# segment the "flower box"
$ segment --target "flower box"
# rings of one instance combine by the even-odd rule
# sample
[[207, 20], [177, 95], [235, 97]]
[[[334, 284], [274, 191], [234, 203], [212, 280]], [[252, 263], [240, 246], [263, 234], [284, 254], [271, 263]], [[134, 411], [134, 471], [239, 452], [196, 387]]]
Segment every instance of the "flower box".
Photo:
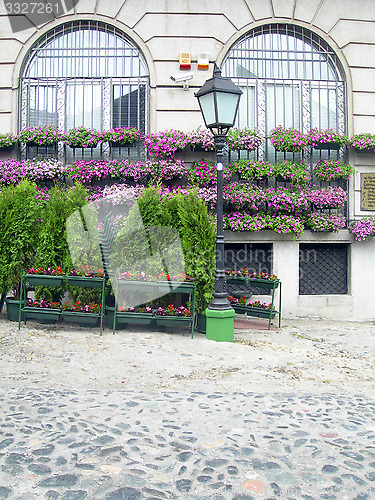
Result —
[[232, 308], [234, 309], [235, 313], [240, 314], [244, 314], [246, 313], [248, 309], [247, 306], [243, 305], [236, 305], [232, 304]]
[[277, 311], [269, 309], [254, 307], [247, 307], [246, 314], [249, 316], [260, 317], [258, 318], [274, 319], [277, 313]]
[[269, 280], [257, 278], [243, 277], [235, 277], [231, 276], [233, 277], [226, 277], [226, 282], [229, 284], [236, 284], [245, 283], [249, 285], [250, 286], [261, 288], [270, 289], [277, 288], [279, 285], [279, 280]]
[[375, 154], [375, 149], [371, 148], [363, 149], [365, 148], [355, 148], [355, 151], [357, 155], [371, 155]]
[[327, 142], [325, 143], [321, 143], [314, 145], [314, 149], [319, 150], [339, 150], [341, 146], [340, 144], [333, 142]]
[[194, 287], [194, 283], [192, 282], [185, 282], [165, 281], [158, 281], [157, 284], [158, 289], [160, 292], [167, 293], [173, 292], [174, 293], [190, 293]]
[[129, 280], [119, 280], [117, 283], [118, 289], [129, 291], [139, 291], [152, 293], [156, 292], [157, 288], [157, 284], [154, 282], [141, 281], [141, 280], [137, 281]]
[[101, 314], [86, 313], [71, 311], [62, 311], [61, 315], [65, 321], [77, 323], [81, 326], [91, 326], [96, 327], [100, 325]]
[[169, 316], [157, 315], [155, 316], [156, 322], [156, 326], [179, 326], [188, 325], [191, 323], [192, 319], [191, 317], [175, 316]]
[[40, 323], [45, 324], [51, 324], [55, 323], [59, 320], [61, 313], [60, 309], [40, 308], [27, 306], [22, 309], [25, 314], [26, 318], [35, 319]]
[[137, 143], [135, 142], [123, 142], [125, 143], [120, 142], [116, 142], [108, 141], [109, 146], [112, 148], [131, 148], [135, 147]]
[[61, 277], [57, 276], [46, 275], [28, 274], [25, 279], [30, 285], [35, 286], [61, 286], [63, 282], [63, 280]]
[[[19, 320], [20, 302], [20, 300], [12, 298], [12, 297], [5, 298], [5, 299], [7, 318], [10, 321], [18, 322]], [[26, 317], [24, 312], [21, 312], [21, 321], [25, 321]], [[23, 300], [21, 302], [21, 306], [22, 308], [26, 305], [27, 301]]]
[[103, 278], [97, 277], [74, 276], [68, 276], [68, 284], [71, 286], [75, 286], [93, 288], [102, 288], [103, 284]]
[[[133, 324], [151, 325], [154, 319], [154, 315], [147, 313], [140, 313], [130, 312], [116, 311], [116, 327], [120, 326], [125, 327], [130, 323]], [[106, 306], [105, 310], [106, 314], [107, 323], [110, 328], [114, 328], [114, 307]]]

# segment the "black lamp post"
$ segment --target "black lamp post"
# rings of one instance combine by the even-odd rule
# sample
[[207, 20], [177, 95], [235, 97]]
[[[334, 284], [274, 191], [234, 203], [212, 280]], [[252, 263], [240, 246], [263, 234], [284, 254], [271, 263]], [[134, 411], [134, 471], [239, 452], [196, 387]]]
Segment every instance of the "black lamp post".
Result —
[[215, 66], [213, 77], [207, 80], [201, 88], [195, 95], [198, 99], [199, 104], [204, 120], [206, 127], [212, 131], [214, 135], [214, 142], [217, 153], [217, 228], [216, 251], [216, 265], [215, 280], [213, 298], [208, 309], [222, 311], [229, 310], [233, 311], [227, 298], [224, 264], [224, 245], [223, 222], [223, 149], [226, 143], [226, 136], [230, 127], [234, 125], [242, 92], [228, 77], [222, 77], [220, 69]]

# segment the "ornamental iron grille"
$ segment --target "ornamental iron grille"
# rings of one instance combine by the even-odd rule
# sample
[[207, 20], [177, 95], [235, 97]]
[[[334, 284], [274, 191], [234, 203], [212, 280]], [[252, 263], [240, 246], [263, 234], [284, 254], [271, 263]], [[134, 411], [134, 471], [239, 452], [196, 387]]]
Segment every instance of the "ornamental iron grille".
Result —
[[[225, 269], [238, 271], [244, 268], [248, 270], [249, 273], [257, 273], [264, 272], [271, 275], [273, 258], [273, 249], [272, 244], [234, 243], [225, 243], [224, 254], [224, 261]], [[241, 287], [241, 285], [232, 285], [228, 284], [228, 293], [237, 292], [241, 290], [245, 293], [249, 290], [247, 287]], [[270, 293], [270, 290], [253, 287], [251, 290], [253, 294], [262, 295], [262, 294], [266, 295]]]
[[299, 249], [299, 295], [306, 295], [348, 294], [348, 252], [349, 246], [346, 244], [300, 244]]
[[[233, 45], [223, 62], [221, 74], [230, 78], [243, 91], [237, 117], [236, 126], [240, 128], [257, 128], [266, 140], [259, 149], [253, 152], [243, 151], [230, 152], [230, 161], [235, 161], [240, 158], [277, 163], [286, 160], [305, 163], [310, 169], [312, 177], [312, 184], [325, 188], [328, 184], [317, 179], [313, 174], [313, 167], [322, 157], [334, 160], [347, 161], [346, 149], [332, 150], [321, 150], [309, 148], [297, 153], [276, 151], [269, 139], [269, 132], [280, 125], [286, 128], [292, 127], [306, 134], [314, 127], [320, 130], [331, 129], [341, 134], [346, 134], [346, 83], [343, 69], [337, 56], [331, 47], [321, 38], [310, 30], [296, 25], [280, 24], [268, 24], [253, 29]], [[313, 211], [330, 213], [339, 212], [348, 217], [348, 208], [347, 203], [343, 209], [317, 209]], [[275, 179], [265, 181], [270, 185], [289, 187], [287, 182]], [[338, 180], [328, 183], [348, 190], [348, 181]]]
[[[101, 131], [116, 127], [137, 127], [144, 137], [147, 130], [149, 77], [145, 61], [139, 49], [118, 28], [96, 21], [77, 21], [57, 27], [45, 34], [30, 51], [20, 78], [20, 129], [30, 126], [50, 124], [64, 131], [79, 126], [83, 126]], [[76, 156], [88, 158], [96, 158], [102, 154], [106, 156], [109, 154], [97, 147], [78, 152], [66, 147], [66, 160], [70, 161]], [[39, 153], [54, 155], [54, 147], [24, 148], [23, 156], [35, 156]], [[139, 157], [145, 154], [137, 148], [129, 148], [127, 156]], [[63, 146], [59, 145], [59, 157], [63, 154]], [[115, 158], [119, 153], [115, 149], [112, 154]]]

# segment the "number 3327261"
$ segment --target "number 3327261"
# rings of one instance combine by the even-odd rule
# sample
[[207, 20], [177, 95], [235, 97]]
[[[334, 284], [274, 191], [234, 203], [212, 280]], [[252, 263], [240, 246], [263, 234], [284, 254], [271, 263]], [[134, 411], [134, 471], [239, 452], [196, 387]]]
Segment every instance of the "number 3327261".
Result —
[[53, 11], [55, 14], [59, 14], [59, 7], [61, 10], [61, 5], [59, 2], [54, 4], [53, 3], [31, 2], [27, 2], [17, 3], [19, 2], [12, 3], [8, 2], [4, 4], [8, 14], [46, 14], [44, 13], [51, 14]]

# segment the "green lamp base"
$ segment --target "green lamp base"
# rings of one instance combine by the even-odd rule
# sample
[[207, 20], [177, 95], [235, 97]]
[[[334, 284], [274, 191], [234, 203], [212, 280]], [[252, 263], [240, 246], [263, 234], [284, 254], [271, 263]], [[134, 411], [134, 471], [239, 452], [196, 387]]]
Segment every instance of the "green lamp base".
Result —
[[210, 340], [214, 340], [220, 342], [234, 342], [234, 318], [235, 312], [233, 308], [229, 309], [219, 310], [211, 309], [207, 308], [205, 312], [206, 314], [206, 338]]

